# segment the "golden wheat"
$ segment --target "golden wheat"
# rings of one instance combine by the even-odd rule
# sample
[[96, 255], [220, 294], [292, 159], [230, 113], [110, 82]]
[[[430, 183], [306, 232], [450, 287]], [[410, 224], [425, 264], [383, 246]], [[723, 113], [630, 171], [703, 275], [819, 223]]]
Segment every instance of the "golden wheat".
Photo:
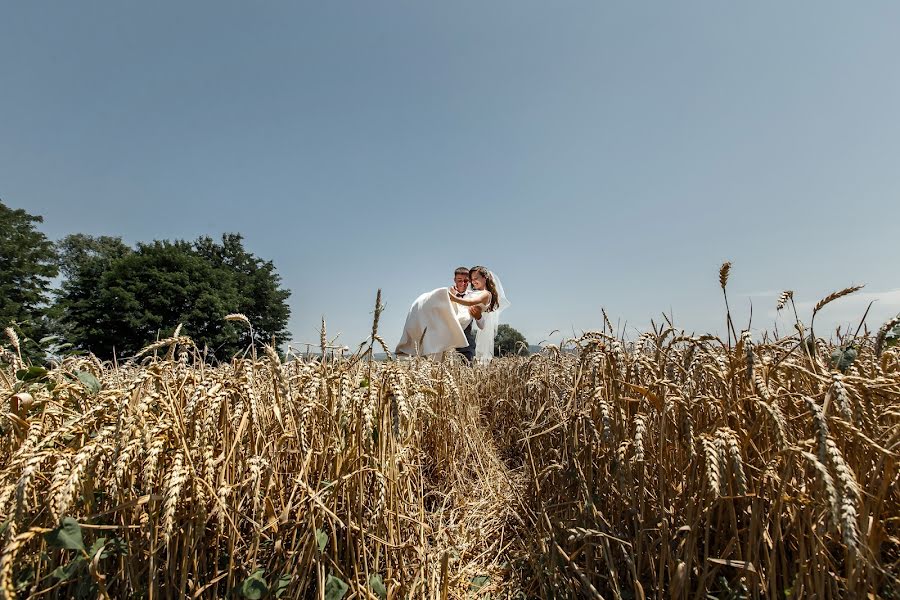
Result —
[[[380, 598], [382, 584], [392, 597], [438, 598], [497, 597], [695, 597], [730, 586], [755, 599], [791, 594], [822, 597], [888, 596], [897, 590], [900, 498], [896, 483], [900, 425], [900, 367], [894, 350], [878, 353], [875, 338], [861, 339], [855, 374], [833, 372], [822, 362], [816, 372], [793, 341], [740, 338], [734, 349], [712, 336], [695, 337], [667, 328], [642, 334], [633, 342], [594, 331], [532, 356], [497, 359], [488, 365], [467, 366], [452, 356], [445, 360], [373, 361], [370, 349], [381, 342], [374, 326], [369, 348], [353, 356], [283, 357], [266, 345], [258, 360], [240, 358], [218, 365], [204, 364], [198, 352], [174, 353], [175, 346], [193, 348], [187, 337], [176, 334], [145, 349], [141, 363], [101, 364], [90, 358], [67, 358], [49, 372], [48, 382], [18, 386], [34, 400], [13, 413], [14, 364], [2, 371], [0, 398], [11, 398], [0, 417], [0, 522], [7, 523], [0, 555], [0, 595], [71, 597], [80, 588], [99, 596], [168, 598], [237, 596], [262, 580], [268, 590], [282, 585], [288, 597], [312, 598], [347, 585], [346, 597]], [[80, 522], [86, 549], [103, 537], [106, 550], [91, 557], [52, 546], [49, 535], [66, 517]], [[101, 383], [99, 394], [79, 383], [75, 372], [89, 370]]]

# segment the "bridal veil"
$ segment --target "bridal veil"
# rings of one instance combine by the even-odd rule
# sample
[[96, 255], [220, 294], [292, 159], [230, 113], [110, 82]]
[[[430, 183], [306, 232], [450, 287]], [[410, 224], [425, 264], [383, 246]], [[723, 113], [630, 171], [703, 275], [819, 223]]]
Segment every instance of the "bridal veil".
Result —
[[499, 325], [500, 315], [510, 304], [500, 280], [494, 272], [489, 271], [489, 275], [493, 280], [498, 296], [498, 307], [494, 310], [483, 314], [484, 327], [480, 328], [476, 327], [476, 338], [475, 359], [482, 363], [487, 363], [494, 357], [494, 344]]

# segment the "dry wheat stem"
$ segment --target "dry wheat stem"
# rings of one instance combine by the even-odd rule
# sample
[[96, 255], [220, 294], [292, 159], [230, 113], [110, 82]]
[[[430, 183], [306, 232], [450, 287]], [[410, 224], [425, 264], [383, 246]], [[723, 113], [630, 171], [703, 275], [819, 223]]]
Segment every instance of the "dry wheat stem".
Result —
[[[0, 593], [12, 594], [32, 567], [48, 574], [68, 561], [65, 551], [49, 551], [39, 535], [68, 515], [80, 521], [87, 546], [101, 536], [123, 540], [129, 554], [98, 559], [84, 576], [104, 583], [111, 597], [173, 597], [183, 592], [221, 598], [261, 568], [270, 587], [281, 575], [291, 576], [287, 597], [317, 597], [329, 575], [342, 579], [359, 598], [369, 593], [369, 577], [378, 575], [394, 597], [470, 598], [472, 579], [487, 576], [484, 590], [499, 597], [569, 595], [591, 590], [612, 598], [637, 589], [658, 598], [678, 587], [682, 598], [718, 593], [706, 557], [750, 564], [760, 576], [744, 580], [752, 597], [772, 596], [795, 584], [810, 597], [858, 597], [886, 587], [899, 549], [888, 533], [900, 516], [896, 464], [900, 443], [900, 364], [893, 350], [876, 354], [875, 338], [861, 338], [854, 369], [837, 375], [784, 352], [797, 340], [741, 337], [734, 348], [712, 337], [688, 335], [667, 324], [632, 341], [593, 331], [529, 357], [507, 357], [473, 368], [454, 360], [375, 361], [335, 356], [282, 358], [268, 345], [260, 357], [208, 365], [194, 352], [172, 355], [177, 336], [160, 341], [168, 354], [112, 367], [88, 358], [68, 358], [49, 372], [57, 387], [31, 386], [34, 403], [19, 415], [0, 416], [0, 509], [9, 523], [0, 558]], [[96, 397], [66, 375], [88, 369], [102, 381]], [[0, 394], [10, 397], [14, 365], [5, 365]], [[74, 595], [75, 582], [58, 582], [59, 597]], [[557, 546], [568, 559], [546, 562]], [[819, 340], [822, 356], [834, 349], [828, 340]], [[376, 316], [370, 343], [379, 345]], [[741, 581], [722, 568], [731, 586]], [[40, 589], [34, 580], [21, 589]]]

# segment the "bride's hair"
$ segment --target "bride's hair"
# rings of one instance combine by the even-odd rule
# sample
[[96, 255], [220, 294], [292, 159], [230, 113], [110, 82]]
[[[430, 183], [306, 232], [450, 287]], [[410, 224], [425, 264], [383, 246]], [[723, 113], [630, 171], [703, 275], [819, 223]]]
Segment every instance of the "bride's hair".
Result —
[[484, 266], [474, 266], [469, 270], [470, 278], [472, 273], [477, 272], [485, 279], [487, 291], [491, 293], [491, 301], [487, 310], [490, 312], [499, 307], [499, 299], [495, 283], [489, 271]]

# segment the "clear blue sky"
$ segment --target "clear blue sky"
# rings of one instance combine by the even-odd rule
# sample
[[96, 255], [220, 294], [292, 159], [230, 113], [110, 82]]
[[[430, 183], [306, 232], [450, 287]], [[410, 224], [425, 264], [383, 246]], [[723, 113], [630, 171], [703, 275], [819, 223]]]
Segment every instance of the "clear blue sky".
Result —
[[878, 298], [870, 324], [900, 311], [900, 64], [900, 4], [893, 2], [413, 2], [7, 2], [0, 19], [0, 199], [46, 217], [44, 231], [54, 240], [73, 232], [122, 236], [128, 242], [241, 232], [251, 252], [274, 261], [292, 295], [291, 329], [296, 341], [314, 341], [320, 316], [352, 347], [367, 334], [376, 288], [384, 288], [383, 335], [395, 344], [409, 304], [419, 292], [450, 283], [453, 267], [482, 263], [501, 274], [513, 305], [504, 315], [534, 343], [556, 328], [568, 332], [600, 327], [602, 305], [614, 319], [642, 329], [663, 310], [692, 331], [721, 330], [724, 317], [716, 270], [725, 258], [735, 262], [730, 288], [734, 308], [743, 320], [752, 298], [756, 328], [772, 327], [777, 291], [792, 287], [807, 304], [850, 283], [867, 283], [867, 295], [829, 308], [821, 323], [845, 322], [862, 314], [867, 300]]

